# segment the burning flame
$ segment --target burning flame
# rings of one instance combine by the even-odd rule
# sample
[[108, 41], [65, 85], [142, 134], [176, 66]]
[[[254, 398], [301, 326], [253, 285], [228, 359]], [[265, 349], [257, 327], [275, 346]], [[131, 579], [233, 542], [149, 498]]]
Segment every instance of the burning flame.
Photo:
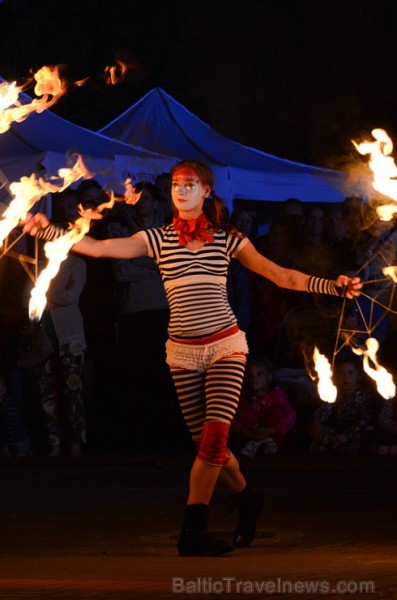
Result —
[[88, 232], [90, 224], [90, 220], [85, 217], [81, 217], [76, 220], [73, 228], [63, 236], [51, 242], [47, 242], [44, 246], [45, 254], [49, 260], [46, 268], [42, 270], [31, 293], [29, 305], [29, 318], [32, 320], [40, 320], [47, 301], [46, 296], [47, 291], [52, 279], [55, 277], [59, 270], [61, 264], [66, 258], [71, 247], [81, 239]]
[[130, 68], [133, 66], [124, 62], [120, 60], [115, 60], [116, 65], [110, 66], [106, 66], [104, 71], [105, 77], [108, 83], [112, 85], [116, 85], [120, 83], [124, 79], [125, 75]]
[[85, 166], [80, 155], [78, 155], [76, 162], [72, 168], [63, 168], [58, 171], [58, 175], [63, 181], [60, 186], [38, 177], [33, 173], [30, 177], [23, 176], [19, 182], [14, 182], [10, 184], [10, 190], [14, 198], [4, 212], [0, 221], [0, 245], [2, 245], [4, 240], [11, 230], [18, 226], [20, 220], [25, 219], [27, 214], [38, 200], [46, 194], [56, 192], [62, 191], [68, 187], [74, 182], [81, 178], [90, 178], [94, 176]]
[[337, 395], [337, 389], [332, 380], [332, 372], [330, 364], [326, 356], [322, 355], [315, 346], [313, 355], [314, 367], [318, 377], [317, 387], [320, 398], [324, 401], [331, 403], [335, 402]]
[[18, 99], [20, 88], [16, 87], [16, 82], [9, 83], [7, 82], [2, 82], [0, 85], [0, 114], [5, 110], [16, 103]]
[[35, 112], [40, 113], [54, 105], [58, 100], [66, 91], [66, 83], [60, 78], [58, 66], [44, 66], [35, 73], [33, 77], [36, 81], [34, 91], [36, 95], [42, 97], [33, 99], [31, 103], [21, 104], [18, 99], [19, 93], [23, 90], [23, 86], [16, 86], [16, 82], [10, 83], [6, 82], [0, 83], [0, 133], [6, 132], [10, 127], [13, 122], [21, 122], [27, 118], [29, 114]]
[[127, 178], [124, 182], [125, 191], [124, 198], [126, 204], [130, 204], [135, 205], [139, 200], [141, 196], [142, 192], [137, 192], [135, 191], [135, 187], [133, 186], [130, 178]]
[[[62, 79], [59, 72], [60, 66], [43, 66], [32, 76], [35, 81], [34, 93], [41, 98], [34, 98], [31, 102], [22, 104], [18, 99], [20, 93], [29, 85], [17, 86], [15, 81], [10, 83], [6, 82], [0, 83], [0, 134], [8, 131], [13, 122], [22, 122], [33, 112], [40, 113], [54, 105], [62, 95], [66, 93], [68, 86], [64, 78]], [[104, 72], [108, 84], [116, 85], [123, 80], [127, 72], [133, 65], [121, 60], [116, 60], [114, 66], [106, 66]], [[87, 77], [81, 80], [73, 82], [73, 86], [82, 87], [91, 77]]]
[[[383, 195], [397, 201], [397, 167], [393, 159], [390, 155], [393, 150], [393, 145], [392, 141], [384, 129], [376, 128], [371, 133], [376, 141], [359, 143], [352, 141], [358, 152], [363, 155], [370, 154], [369, 165], [373, 173], [373, 180], [372, 184], [374, 189]], [[379, 218], [383, 221], [389, 221], [397, 211], [397, 202], [376, 207]]]
[[29, 318], [32, 320], [40, 320], [47, 301], [46, 295], [50, 284], [52, 280], [58, 273], [61, 264], [67, 257], [68, 253], [72, 246], [82, 239], [89, 230], [91, 219], [102, 219], [101, 211], [111, 207], [115, 204], [113, 196], [109, 201], [98, 206], [96, 210], [92, 209], [83, 210], [80, 205], [80, 218], [77, 219], [70, 230], [64, 235], [54, 241], [48, 242], [44, 245], [44, 251], [48, 261], [46, 268], [42, 271], [37, 279], [35, 286], [32, 290], [29, 305]]
[[[73, 168], [63, 168], [58, 171], [58, 176], [64, 181], [59, 185], [45, 180], [33, 174], [29, 177], [23, 177], [9, 186], [13, 199], [2, 215], [0, 221], [0, 247], [11, 230], [18, 226], [19, 222], [25, 219], [27, 214], [38, 200], [48, 193], [60, 192], [82, 177], [86, 179], [94, 176], [85, 166], [79, 155]], [[33, 76], [36, 82], [34, 93], [42, 98], [36, 98], [24, 105], [17, 99], [24, 88], [8, 82], [0, 83], [0, 134], [6, 132], [11, 126], [12, 122], [21, 122], [33, 112], [41, 113], [52, 106], [67, 90], [66, 82], [60, 78], [58, 66], [44, 66]], [[46, 303], [46, 294], [51, 281], [59, 271], [60, 265], [66, 258], [69, 250], [75, 244], [88, 232], [91, 219], [101, 218], [100, 212], [106, 208], [111, 208], [114, 203], [113, 193], [111, 200], [103, 204], [95, 211], [80, 211], [80, 217], [65, 235], [52, 242], [47, 242], [44, 247], [48, 262], [47, 266], [41, 273], [32, 292], [29, 307], [29, 315], [31, 319], [40, 319]], [[128, 69], [132, 66], [118, 60], [114, 67], [106, 67], [105, 72], [109, 74], [110, 83], [117, 84], [123, 79]], [[131, 185], [127, 195], [133, 205], [139, 200], [140, 194], [136, 194], [134, 189]], [[74, 83], [78, 87], [84, 85], [89, 78]]]
[[397, 266], [387, 266], [382, 268], [382, 271], [384, 275], [390, 277], [396, 284], [397, 282]]
[[[366, 343], [367, 349], [353, 348], [355, 354], [363, 356], [363, 364], [365, 372], [376, 382], [378, 392], [386, 399], [392, 399], [396, 394], [396, 387], [393, 381], [392, 375], [383, 367], [379, 363], [376, 356], [379, 346], [379, 342], [374, 338], [367, 338]], [[369, 361], [371, 361], [374, 367], [370, 365]]]
[[34, 89], [36, 96], [46, 96], [50, 95], [53, 96], [52, 104], [61, 96], [66, 92], [66, 84], [60, 77], [58, 66], [44, 66], [34, 74], [34, 79], [37, 81]]

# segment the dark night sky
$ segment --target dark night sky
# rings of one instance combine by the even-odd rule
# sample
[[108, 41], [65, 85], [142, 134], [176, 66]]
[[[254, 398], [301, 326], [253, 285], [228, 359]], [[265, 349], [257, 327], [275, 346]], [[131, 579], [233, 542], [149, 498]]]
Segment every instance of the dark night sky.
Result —
[[[23, 83], [31, 71], [50, 64], [65, 64], [68, 78], [73, 81], [90, 75], [90, 81], [83, 88], [73, 89], [52, 109], [59, 115], [88, 128], [98, 129], [114, 118], [153, 87], [162, 87], [177, 100], [223, 135], [272, 154], [315, 165], [340, 166], [355, 154], [351, 142], [375, 127], [384, 127], [393, 139], [397, 139], [397, 90], [396, 77], [397, 55], [395, 3], [387, 0], [243, 0], [235, 7], [234, 2], [222, 0], [198, 0], [191, 2], [176, 0], [51, 0], [0, 0], [0, 74], [7, 79]], [[132, 59], [135, 66], [119, 86], [106, 86], [102, 77], [105, 66], [122, 56]]]

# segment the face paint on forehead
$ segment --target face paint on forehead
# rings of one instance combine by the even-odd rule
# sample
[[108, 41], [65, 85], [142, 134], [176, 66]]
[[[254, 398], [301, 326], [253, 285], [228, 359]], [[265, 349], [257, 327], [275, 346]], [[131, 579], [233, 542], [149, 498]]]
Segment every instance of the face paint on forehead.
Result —
[[177, 181], [178, 180], [182, 180], [194, 182], [198, 183], [200, 180], [196, 171], [196, 170], [190, 167], [180, 167], [175, 170], [172, 176], [172, 179]]

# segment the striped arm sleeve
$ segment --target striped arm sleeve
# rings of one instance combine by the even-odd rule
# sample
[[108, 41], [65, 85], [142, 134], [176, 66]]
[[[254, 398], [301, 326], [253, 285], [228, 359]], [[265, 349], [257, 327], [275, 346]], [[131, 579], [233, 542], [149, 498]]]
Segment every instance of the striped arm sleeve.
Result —
[[46, 227], [38, 231], [36, 237], [45, 241], [52, 241], [66, 234], [68, 232], [64, 229], [51, 223], [49, 223]]
[[337, 287], [334, 281], [327, 279], [314, 276], [310, 276], [307, 287], [307, 291], [310, 293], [325, 294], [337, 296], [343, 296], [343, 292], [342, 288]]

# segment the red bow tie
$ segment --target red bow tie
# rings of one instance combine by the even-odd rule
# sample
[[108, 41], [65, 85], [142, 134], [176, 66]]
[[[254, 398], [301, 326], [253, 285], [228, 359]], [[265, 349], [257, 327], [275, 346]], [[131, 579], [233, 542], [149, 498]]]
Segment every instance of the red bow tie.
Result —
[[179, 231], [179, 245], [183, 246], [188, 242], [195, 240], [213, 242], [214, 238], [207, 230], [211, 225], [203, 212], [198, 218], [188, 219], [189, 220], [184, 219], [179, 216], [173, 219], [174, 230]]

